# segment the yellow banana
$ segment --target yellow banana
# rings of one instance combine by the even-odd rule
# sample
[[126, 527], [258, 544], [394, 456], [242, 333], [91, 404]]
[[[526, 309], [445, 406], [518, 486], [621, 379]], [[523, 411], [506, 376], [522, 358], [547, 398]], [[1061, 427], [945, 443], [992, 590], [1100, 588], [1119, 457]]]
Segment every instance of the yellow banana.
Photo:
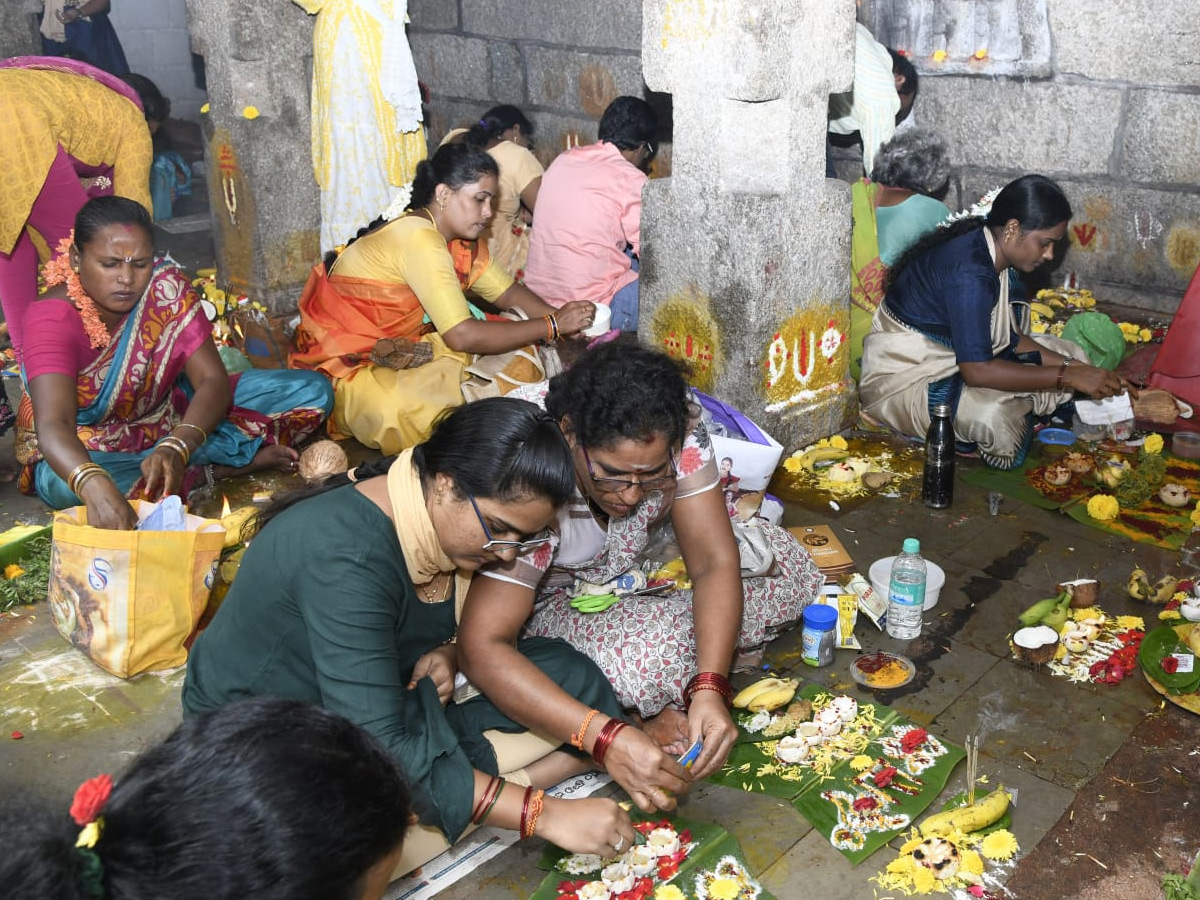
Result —
[[1001, 786], [975, 803], [970, 805], [935, 814], [929, 817], [920, 824], [920, 832], [924, 837], [945, 836], [956, 830], [968, 833], [987, 827], [1000, 819], [1008, 808], [1012, 796]]
[[1039, 302], [1035, 302], [1030, 303], [1030, 308], [1041, 316], [1046, 319], [1054, 319], [1056, 314], [1054, 309], [1046, 303]]
[[[737, 708], [746, 708], [756, 712], [762, 709], [773, 709], [790, 702], [795, 693], [798, 682], [794, 680], [769, 677], [760, 680], [740, 691], [733, 699], [733, 706]], [[773, 701], [787, 692], [787, 698], [770, 706], [763, 705], [759, 700], [761, 696], [764, 701], [769, 700]]]
[[850, 457], [849, 451], [833, 447], [818, 447], [806, 451], [798, 458], [799, 464], [805, 471], [813, 472], [817, 464], [823, 462], [836, 462]]
[[1195, 654], [1200, 655], [1200, 623], [1192, 627], [1191, 631], [1187, 634], [1186, 642], [1188, 646]]
[[1164, 604], [1171, 600], [1177, 588], [1178, 583], [1178, 579], [1172, 576], [1164, 576], [1153, 585], [1151, 601], [1158, 604]]
[[772, 711], [783, 707], [790, 703], [796, 694], [797, 682], [787, 682], [782, 686], [771, 689], [758, 694], [749, 702], [748, 708], [751, 712]]
[[1153, 591], [1149, 583], [1148, 574], [1144, 569], [1136, 568], [1130, 574], [1127, 584], [1127, 592], [1131, 598], [1145, 601], [1149, 600], [1153, 595]]

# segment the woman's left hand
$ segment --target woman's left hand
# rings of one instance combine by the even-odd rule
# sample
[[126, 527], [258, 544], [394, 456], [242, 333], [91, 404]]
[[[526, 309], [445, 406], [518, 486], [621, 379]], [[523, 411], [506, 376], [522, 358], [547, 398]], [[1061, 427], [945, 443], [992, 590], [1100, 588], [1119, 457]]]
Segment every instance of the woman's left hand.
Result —
[[151, 502], [156, 502], [167, 496], [177, 493], [181, 490], [183, 482], [184, 466], [182, 458], [179, 454], [167, 447], [162, 447], [150, 453], [143, 461], [140, 468], [145, 481], [144, 498]]
[[430, 651], [419, 657], [414, 667], [408, 689], [414, 689], [420, 678], [429, 677], [433, 680], [443, 707], [449, 702], [453, 694], [456, 671], [456, 649], [451, 643]]
[[693, 743], [698, 739], [703, 740], [703, 750], [691, 768], [693, 779], [700, 780], [713, 773], [724, 764], [736, 741], [738, 730], [731, 718], [722, 696], [718, 691], [703, 690], [694, 693], [688, 715], [688, 730]]

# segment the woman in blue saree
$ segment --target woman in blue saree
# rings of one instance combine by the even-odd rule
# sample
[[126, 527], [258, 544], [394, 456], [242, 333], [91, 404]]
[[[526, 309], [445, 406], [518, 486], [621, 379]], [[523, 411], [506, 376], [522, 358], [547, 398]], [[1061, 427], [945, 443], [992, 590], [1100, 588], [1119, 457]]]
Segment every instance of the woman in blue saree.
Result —
[[294, 472], [298, 455], [291, 446], [319, 428], [333, 405], [330, 383], [318, 373], [254, 370], [232, 377], [225, 373], [211, 336], [211, 327], [185, 274], [168, 259], [155, 260], [149, 215], [140, 204], [124, 198], [106, 197], [89, 200], [76, 218], [73, 244], [65, 241], [46, 268], [46, 284], [59, 286], [31, 306], [26, 318], [30, 325], [24, 364], [29, 392], [18, 413], [17, 455], [23, 467], [20, 486], [57, 509], [85, 503], [90, 524], [110, 528], [132, 528], [137, 520], [126, 496], [156, 500], [171, 493], [184, 493], [202, 481], [270, 468]]

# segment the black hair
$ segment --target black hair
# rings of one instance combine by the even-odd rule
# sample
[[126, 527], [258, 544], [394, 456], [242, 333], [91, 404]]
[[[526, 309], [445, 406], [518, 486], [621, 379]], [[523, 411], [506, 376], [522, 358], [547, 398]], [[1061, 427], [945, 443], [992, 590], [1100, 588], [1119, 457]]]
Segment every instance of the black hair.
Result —
[[[186, 719], [165, 741], [140, 755], [117, 782], [102, 809], [103, 828], [94, 849], [103, 869], [104, 900], [243, 900], [358, 900], [368, 871], [397, 849], [407, 829], [411, 806], [410, 789], [396, 762], [372, 736], [337, 714], [292, 700], [260, 698], [242, 701]], [[2, 823], [9, 832], [0, 864], [0, 880], [11, 900], [89, 897], [82, 880], [85, 855], [74, 847], [80, 828], [68, 815], [65, 801], [60, 810], [35, 822], [9, 814]]]
[[658, 120], [653, 108], [644, 100], [630, 96], [619, 96], [610, 103], [602, 115], [598, 128], [598, 141], [611, 143], [621, 150], [634, 150], [645, 144], [655, 145], [658, 132]]
[[[413, 448], [413, 461], [424, 482], [444, 473], [453, 480], [457, 494], [507, 501], [536, 497], [545, 499], [558, 508], [570, 498], [576, 480], [568, 446], [553, 418], [533, 404], [516, 398], [497, 397], [484, 399], [446, 411], [437, 421], [430, 437]], [[315, 485], [280, 496], [254, 519], [251, 528], [259, 531], [283, 511], [304, 500], [350, 483], [349, 475], [343, 472]], [[354, 469], [355, 482], [386, 473], [395, 459], [393, 455]]]
[[947, 242], [962, 235], [984, 227], [1001, 228], [1010, 220], [1016, 220], [1022, 233], [1054, 227], [1071, 219], [1072, 212], [1069, 202], [1059, 186], [1044, 176], [1032, 174], [1014, 180], [1004, 187], [995, 198], [987, 215], [983, 217], [969, 217], [955, 222], [950, 226], [937, 228], [903, 253], [888, 273], [885, 290], [889, 290], [909, 263]]
[[[345, 245], [342, 249], [343, 250], [355, 241], [376, 230], [388, 224], [388, 220], [380, 216], [358, 230], [356, 233]], [[339, 249], [331, 249], [323, 256], [323, 263], [327, 274], [331, 271], [339, 255]]]
[[918, 193], [931, 196], [947, 184], [950, 172], [949, 155], [944, 141], [934, 132], [921, 128], [911, 128], [897, 133], [879, 148], [874, 158], [871, 180], [886, 186], [905, 189]]
[[134, 73], [130, 73], [120, 77], [136, 91], [141, 100], [145, 117], [148, 122], [164, 122], [169, 118], [171, 109], [170, 100], [163, 95], [155, 83], [150, 79], [142, 75]]
[[528, 136], [533, 135], [534, 125], [517, 106], [505, 104], [491, 108], [483, 114], [479, 120], [468, 129], [462, 139], [468, 145], [483, 149], [491, 140], [499, 140], [502, 134], [515, 126], [519, 126], [522, 132]]
[[893, 74], [902, 76], [904, 80], [903, 86], [898, 89], [898, 93], [905, 96], [917, 94], [919, 89], [919, 75], [914, 65], [906, 56], [891, 48], [886, 48], [892, 59], [892, 68]]
[[477, 181], [486, 175], [499, 176], [499, 168], [494, 158], [480, 148], [463, 143], [450, 143], [439, 147], [432, 157], [418, 164], [413, 182], [411, 199], [406, 209], [416, 210], [433, 202], [435, 189], [438, 184], [444, 184], [453, 190]]
[[143, 229], [153, 244], [154, 236], [152, 222], [149, 212], [137, 201], [115, 195], [92, 198], [81, 207], [75, 218], [74, 229], [74, 243], [79, 250], [92, 241], [101, 230], [111, 225], [135, 226]]
[[579, 442], [588, 447], [609, 448], [623, 440], [647, 440], [661, 434], [673, 448], [681, 445], [694, 412], [694, 405], [682, 364], [663, 353], [633, 344], [604, 344], [588, 352], [569, 369], [551, 380], [546, 402], [547, 411], [558, 421], [563, 421]]

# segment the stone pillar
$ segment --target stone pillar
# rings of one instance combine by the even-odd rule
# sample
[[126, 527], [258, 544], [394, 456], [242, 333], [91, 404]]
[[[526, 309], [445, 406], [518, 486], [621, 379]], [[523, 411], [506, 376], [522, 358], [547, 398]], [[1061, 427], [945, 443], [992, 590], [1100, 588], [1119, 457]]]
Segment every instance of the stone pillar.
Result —
[[209, 109], [202, 122], [219, 281], [282, 314], [294, 309], [307, 274], [319, 256], [319, 195], [311, 165], [309, 96], [312, 49], [312, 23], [309, 16], [291, 2], [246, 3], [241, 0], [187, 0], [192, 49], [205, 57]]
[[694, 384], [738, 406], [786, 445], [801, 444], [839, 429], [855, 409], [856, 395], [848, 372], [850, 221], [849, 187], [824, 177], [827, 97], [853, 83], [854, 0], [643, 0], [643, 68], [647, 86], [674, 96], [673, 175], [647, 184], [643, 209], [640, 332], [644, 340], [690, 362]]
[[41, 41], [38, 29], [36, 15], [42, 8], [41, 0], [8, 0], [0, 4], [0, 60], [15, 56], [41, 54]]

